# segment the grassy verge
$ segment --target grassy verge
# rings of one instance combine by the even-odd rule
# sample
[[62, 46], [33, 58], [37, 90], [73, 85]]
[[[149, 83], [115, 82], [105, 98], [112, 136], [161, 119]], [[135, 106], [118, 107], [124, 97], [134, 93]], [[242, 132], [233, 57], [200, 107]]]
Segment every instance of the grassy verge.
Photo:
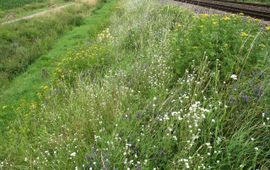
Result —
[[0, 8], [0, 23], [12, 20], [18, 18], [26, 16], [49, 9], [53, 7], [57, 7], [58, 6], [66, 3], [65, 1], [59, 0], [54, 0], [49, 2], [45, 2], [30, 4], [26, 5], [22, 7], [12, 9], [2, 10]]
[[[28, 68], [26, 72], [19, 76], [14, 79], [9, 86], [9, 87], [4, 90], [3, 91], [0, 96], [1, 102], [1, 107], [6, 109], [1, 112], [2, 121], [12, 120], [14, 113], [12, 110], [18, 106], [18, 104], [25, 102], [23, 101], [30, 102], [36, 99], [37, 97], [36, 93], [39, 92], [43, 85], [49, 81], [54, 77], [52, 73], [56, 68], [58, 61], [61, 60], [66, 52], [75, 48], [82, 44], [86, 41], [91, 42], [98, 32], [106, 25], [108, 21], [108, 17], [114, 5], [113, 2], [111, 2], [103, 6], [100, 4], [97, 9], [93, 11], [92, 15], [84, 19], [82, 25], [75, 28], [67, 33], [55, 43], [53, 45], [54, 48], [48, 52], [48, 54], [42, 56], [33, 64]], [[5, 124], [2, 124], [2, 130], [5, 126]]]
[[0, 9], [9, 9], [16, 8], [24, 6], [28, 4], [38, 3], [40, 2], [44, 2], [48, 0], [11, 0], [7, 1], [3, 0], [0, 0]]
[[1, 56], [0, 59], [0, 77], [1, 87], [8, 86], [9, 82], [17, 76], [26, 70], [28, 66], [32, 64], [37, 58], [43, 54], [45, 54], [48, 50], [53, 48], [53, 43], [62, 35], [73, 27], [78, 26], [82, 23], [84, 12], [89, 10], [90, 6], [78, 6], [62, 10], [54, 15], [42, 17], [34, 18], [30, 20], [17, 22], [12, 24], [2, 25], [0, 27], [0, 38], [1, 36], [0, 45]]
[[[247, 20], [235, 15], [206, 15], [194, 16], [191, 12], [172, 6], [161, 6], [158, 2], [141, 0], [132, 1], [121, 1], [121, 4], [111, 18], [111, 25], [98, 35], [96, 39], [80, 48], [65, 55], [52, 72], [55, 78], [50, 84], [44, 85], [38, 92], [38, 98], [34, 103], [24, 102], [15, 111], [17, 116], [5, 131], [5, 141], [1, 142], [1, 159], [5, 168], [12, 166], [18, 168], [65, 169], [192, 169], [252, 169], [269, 167], [269, 116], [269, 90], [267, 84], [269, 80], [269, 43], [270, 33], [264, 30], [253, 20]], [[95, 23], [105, 16], [97, 11], [97, 18], [91, 21]], [[111, 11], [111, 5], [100, 10]]]

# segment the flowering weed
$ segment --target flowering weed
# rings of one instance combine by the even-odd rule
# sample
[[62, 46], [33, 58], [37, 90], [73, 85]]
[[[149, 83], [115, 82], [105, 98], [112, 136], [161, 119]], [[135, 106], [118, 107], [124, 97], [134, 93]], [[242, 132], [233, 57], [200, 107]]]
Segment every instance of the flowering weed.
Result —
[[21, 140], [19, 156], [14, 156], [16, 152], [12, 149], [11, 157], [7, 156], [2, 160], [5, 167], [11, 165], [48, 169], [72, 169], [216, 169], [252, 169], [269, 167], [269, 121], [269, 90], [266, 86], [269, 82], [268, 72], [269, 60], [267, 60], [269, 43], [269, 34], [264, 32], [252, 21], [245, 21], [237, 16], [204, 15], [197, 17], [193, 17], [192, 13], [174, 6], [162, 6], [156, 2], [140, 0], [123, 2], [119, 7], [119, 11], [113, 16], [110, 27], [100, 34], [97, 39], [88, 46], [70, 54], [60, 63], [56, 73], [56, 81], [50, 86], [42, 88], [47, 91], [44, 98], [38, 103], [34, 103], [26, 109], [19, 109], [21, 117], [10, 127], [9, 142], [15, 145], [14, 139], [19, 136]]

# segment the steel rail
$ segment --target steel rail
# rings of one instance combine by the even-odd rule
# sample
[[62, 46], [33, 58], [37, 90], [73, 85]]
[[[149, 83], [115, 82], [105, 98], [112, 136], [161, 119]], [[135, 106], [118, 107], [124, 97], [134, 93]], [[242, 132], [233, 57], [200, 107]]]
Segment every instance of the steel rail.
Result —
[[[270, 21], [270, 6], [266, 5], [267, 6], [261, 6], [259, 7], [264, 7], [267, 10], [262, 10], [258, 9], [258, 6], [255, 5], [250, 3], [246, 4], [235, 2], [232, 3], [232, 2], [217, 0], [211, 2], [202, 0], [175, 0], [178, 1], [184, 2], [188, 3], [201, 6], [208, 7], [225, 11], [236, 13], [242, 13], [253, 17], [262, 19]], [[234, 4], [237, 4], [241, 6], [239, 7], [234, 6]], [[245, 5], [243, 6], [240, 5]], [[248, 6], [248, 10], [247, 8]]]
[[249, 5], [260, 7], [263, 7], [270, 8], [270, 5], [266, 4], [257, 3], [245, 2], [240, 1], [226, 0], [214, 0], [216, 1], [225, 2], [238, 4]]

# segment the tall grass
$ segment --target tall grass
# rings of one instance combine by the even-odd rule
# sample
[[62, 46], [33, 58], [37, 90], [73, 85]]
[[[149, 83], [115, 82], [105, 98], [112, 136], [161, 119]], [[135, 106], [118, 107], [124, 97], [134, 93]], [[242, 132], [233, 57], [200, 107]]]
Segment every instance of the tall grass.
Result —
[[44, 0], [0, 0], [0, 8], [3, 9], [9, 9], [23, 6], [24, 5], [32, 3], [41, 2], [46, 1]]
[[77, 7], [63, 10], [54, 15], [21, 22], [10, 24], [0, 26], [0, 49], [1, 53], [0, 58], [0, 88], [6, 85], [17, 76], [26, 70], [28, 66], [34, 62], [38, 58], [43, 54], [53, 47], [55, 40], [73, 27], [82, 24], [83, 12], [90, 8], [86, 6], [82, 7]]
[[44, 86], [39, 95], [40, 100], [32, 103], [22, 103], [16, 111], [20, 116], [6, 131], [6, 142], [1, 142], [1, 158], [3, 167], [54, 169], [115, 169], [252, 169], [269, 167], [269, 116], [269, 90], [267, 84], [269, 80], [269, 62], [267, 58], [269, 53], [269, 33], [262, 30], [254, 20], [245, 20], [238, 16], [231, 15], [225, 16], [204, 14], [196, 17], [190, 12], [174, 6], [163, 6], [154, 1], [137, 0], [135, 1], [122, 1], [112, 17], [111, 26], [100, 33], [96, 40], [84, 46], [80, 50], [69, 53], [63, 61], [59, 63], [55, 73], [55, 79], [51, 84]]

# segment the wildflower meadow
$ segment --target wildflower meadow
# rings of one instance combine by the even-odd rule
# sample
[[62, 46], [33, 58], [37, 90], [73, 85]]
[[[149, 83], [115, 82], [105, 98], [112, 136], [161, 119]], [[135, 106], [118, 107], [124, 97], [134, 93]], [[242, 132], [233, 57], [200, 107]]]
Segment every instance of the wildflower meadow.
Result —
[[115, 6], [108, 25], [92, 40], [83, 44], [78, 49], [65, 53], [62, 61], [58, 62], [51, 81], [40, 88], [36, 99], [31, 102], [22, 102], [18, 108], [13, 108], [17, 116], [4, 132], [5, 141], [0, 141], [0, 169], [161, 169], [266, 169], [270, 167], [270, 123], [269, 68], [270, 30], [254, 19], [231, 14], [196, 14], [178, 6], [168, 5], [152, 0], [119, 0]]

